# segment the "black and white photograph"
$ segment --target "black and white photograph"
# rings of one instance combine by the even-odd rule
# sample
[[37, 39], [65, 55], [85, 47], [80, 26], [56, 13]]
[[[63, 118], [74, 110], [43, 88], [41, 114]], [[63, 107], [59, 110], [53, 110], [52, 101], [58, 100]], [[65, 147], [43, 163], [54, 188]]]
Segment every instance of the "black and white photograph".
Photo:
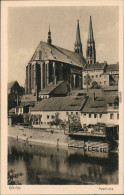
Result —
[[97, 193], [105, 194], [114, 193], [115, 188], [120, 190], [123, 194], [122, 187], [118, 188], [123, 182], [120, 171], [123, 161], [119, 159], [124, 156], [121, 151], [123, 144], [123, 129], [122, 112], [119, 108], [123, 106], [122, 89], [123, 91], [123, 61], [119, 52], [123, 51], [123, 47], [120, 43], [120, 24], [123, 20], [120, 16], [120, 4], [102, 5], [78, 4], [61, 5], [52, 3], [47, 5], [41, 3], [31, 6], [31, 2], [27, 1], [26, 6], [17, 3], [7, 6], [6, 23], [7, 30], [6, 37], [7, 49], [6, 64], [1, 64], [4, 70], [2, 74], [2, 79], [6, 79], [2, 85], [6, 86], [5, 94], [6, 106], [1, 103], [2, 108], [6, 108], [6, 116], [3, 114], [6, 119], [6, 124], [2, 130], [6, 132], [6, 161], [6, 184], [8, 188], [7, 194], [14, 194], [25, 186], [32, 186], [36, 185], [36, 192], [44, 186], [56, 186], [62, 190], [62, 186], [67, 187], [75, 186], [79, 189], [85, 189], [89, 186], [93, 187], [98, 186]]

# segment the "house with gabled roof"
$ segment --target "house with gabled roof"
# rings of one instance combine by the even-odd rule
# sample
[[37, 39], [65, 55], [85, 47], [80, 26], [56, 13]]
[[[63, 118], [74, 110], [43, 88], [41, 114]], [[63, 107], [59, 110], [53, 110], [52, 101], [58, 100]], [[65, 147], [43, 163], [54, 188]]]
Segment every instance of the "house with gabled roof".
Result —
[[44, 99], [36, 104], [35, 107], [30, 108], [30, 113], [32, 116], [36, 116], [40, 119], [35, 123], [37, 124], [33, 124], [34, 128], [36, 126], [42, 127], [47, 125], [47, 127], [49, 127], [49, 123], [53, 121], [55, 117], [56, 114], [58, 114], [60, 119], [63, 121], [67, 122], [69, 119], [69, 117], [74, 117], [78, 119], [76, 120], [80, 119], [80, 111], [85, 104], [86, 100], [87, 102], [87, 97], [80, 97], [74, 96], [76, 97], [67, 96], [65, 97], [52, 97], [48, 99]]
[[66, 83], [68, 82], [63, 81], [59, 81], [57, 82], [53, 82], [47, 85], [47, 87], [42, 90], [39, 91], [39, 97], [40, 99], [44, 99], [52, 97], [59, 97], [66, 96], [70, 90], [70, 88], [68, 84]]
[[114, 95], [110, 94], [112, 95], [108, 95], [101, 97], [95, 97], [94, 95], [94, 98], [90, 97], [88, 97], [86, 104], [84, 106], [81, 111], [81, 117], [80, 119], [82, 126], [91, 125], [93, 125], [99, 123], [104, 123], [108, 125], [119, 125], [119, 102], [118, 95]]

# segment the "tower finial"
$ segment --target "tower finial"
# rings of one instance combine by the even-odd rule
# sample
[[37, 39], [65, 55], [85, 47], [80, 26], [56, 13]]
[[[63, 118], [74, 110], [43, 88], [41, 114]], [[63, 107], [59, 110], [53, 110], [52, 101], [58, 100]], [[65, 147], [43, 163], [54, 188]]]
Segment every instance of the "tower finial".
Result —
[[49, 23], [49, 25], [49, 29], [47, 42], [50, 46], [52, 42], [51, 36], [50, 25]]
[[77, 21], [77, 25], [76, 38], [74, 46], [74, 51], [77, 53], [83, 54], [82, 50], [82, 46], [80, 34], [79, 20], [78, 18]]
[[89, 28], [89, 32], [88, 36], [87, 45], [86, 57], [87, 61], [88, 64], [92, 64], [96, 63], [96, 54], [95, 43], [93, 35], [92, 20], [91, 15], [90, 17]]
[[93, 33], [92, 23], [92, 19], [90, 15], [90, 17], [89, 30], [88, 40], [92, 40], [93, 41], [94, 40]]

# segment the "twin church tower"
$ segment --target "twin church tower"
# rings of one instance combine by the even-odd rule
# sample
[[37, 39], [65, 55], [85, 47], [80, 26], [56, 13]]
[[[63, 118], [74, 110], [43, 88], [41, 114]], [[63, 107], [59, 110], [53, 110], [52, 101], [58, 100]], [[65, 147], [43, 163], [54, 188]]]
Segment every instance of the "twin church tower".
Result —
[[[96, 54], [95, 43], [93, 35], [92, 20], [90, 15], [89, 31], [87, 43], [86, 58], [86, 60], [88, 64], [92, 64], [96, 63]], [[77, 25], [76, 40], [74, 46], [74, 50], [75, 52], [83, 55], [82, 45], [81, 41], [80, 32], [79, 24], [79, 20], [77, 20]]]
[[[96, 54], [95, 43], [93, 33], [92, 20], [90, 15], [89, 31], [87, 43], [86, 58], [86, 60], [88, 64], [92, 64], [96, 63]], [[76, 39], [74, 46], [74, 52], [83, 55], [83, 51], [82, 46], [80, 33], [79, 20], [77, 20], [77, 24]], [[49, 45], [50, 44], [52, 43], [50, 28], [49, 26], [48, 39], [47, 41]]]

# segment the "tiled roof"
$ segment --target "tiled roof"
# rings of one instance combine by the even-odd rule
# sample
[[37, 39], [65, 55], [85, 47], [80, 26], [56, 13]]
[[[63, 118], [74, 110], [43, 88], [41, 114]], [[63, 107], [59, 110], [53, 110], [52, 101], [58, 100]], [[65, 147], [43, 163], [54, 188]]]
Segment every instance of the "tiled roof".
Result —
[[36, 100], [36, 96], [32, 95], [34, 94], [29, 94], [28, 95], [24, 95], [21, 97], [21, 101], [22, 103], [25, 102], [23, 103], [31, 102], [35, 102]]
[[105, 68], [106, 64], [107, 63], [96, 63], [94, 64], [89, 64], [91, 65], [88, 64], [85, 66], [84, 71], [91, 70], [103, 70]]
[[[77, 53], [70, 51], [66, 49], [64, 49], [54, 45], [49, 45], [48, 43], [41, 41], [38, 45], [38, 46], [35, 51], [29, 63], [36, 60], [48, 60], [59, 61], [65, 63], [72, 64], [70, 65], [75, 65], [80, 67], [84, 67], [85, 63], [85, 60], [83, 56]], [[40, 59], [39, 52], [40, 50], [41, 52], [41, 57]]]
[[119, 64], [111, 64], [107, 66], [106, 71], [106, 72], [111, 71], [119, 71]]
[[105, 91], [118, 91], [118, 86], [107, 86], [109, 87], [105, 87], [104, 90]]
[[110, 95], [104, 97], [104, 98], [107, 103], [114, 103], [116, 100], [118, 103], [119, 100], [118, 95], [113, 95], [109, 96]]
[[110, 103], [118, 102], [119, 101], [118, 96], [119, 95], [114, 95], [110, 94], [112, 95], [105, 95], [101, 97], [96, 97], [94, 102], [93, 99], [94, 98], [88, 97], [88, 99], [81, 111], [83, 113], [106, 113], [107, 111], [107, 104]]
[[49, 94], [60, 85], [65, 81], [59, 81], [55, 84], [54, 82], [49, 84], [48, 85], [48, 86], [39, 92], [39, 95], [45, 94]]
[[33, 108], [31, 108], [31, 111], [77, 111], [81, 110], [81, 109], [84, 104], [86, 100], [86, 98], [82, 97], [71, 97], [68, 96], [64, 97], [55, 97], [48, 99], [44, 99], [40, 102]]
[[106, 103], [104, 99], [102, 100], [103, 99], [99, 100], [97, 98], [94, 102], [93, 99], [90, 97], [88, 97], [88, 99], [84, 107], [81, 112], [84, 113], [106, 113], [107, 111], [107, 107]]
[[9, 83], [8, 84], [8, 89], [11, 89], [13, 86], [17, 81], [13, 81]]

